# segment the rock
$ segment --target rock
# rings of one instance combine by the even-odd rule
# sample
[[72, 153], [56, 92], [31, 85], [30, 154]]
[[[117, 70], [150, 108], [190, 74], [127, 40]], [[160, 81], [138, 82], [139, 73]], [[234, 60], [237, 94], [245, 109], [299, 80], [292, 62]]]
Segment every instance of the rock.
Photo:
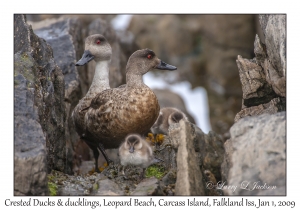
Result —
[[[55, 20], [62, 17], [63, 18], [78, 18], [82, 24], [84, 26], [88, 25], [94, 20], [98, 18], [105, 19], [103, 20], [109, 21], [113, 19], [116, 15], [114, 14], [102, 14], [104, 15], [98, 14], [27, 14], [26, 16], [28, 20], [37, 22], [39, 21], [50, 20]], [[83, 32], [85, 29], [84, 27]]]
[[64, 90], [63, 75], [60, 69], [54, 61], [51, 47], [45, 41], [34, 34], [30, 25], [26, 24], [26, 19], [24, 15], [14, 15], [14, 77], [14, 117], [15, 171], [14, 170], [15, 178], [15, 195], [48, 195], [46, 170], [57, 169], [63, 171], [67, 171], [65, 146], [66, 148], [66, 144], [64, 136], [64, 122], [66, 116], [64, 106]]
[[96, 196], [111, 195], [124, 195], [124, 194], [118, 185], [114, 182], [108, 179], [103, 179], [98, 182], [99, 189], [98, 190], [95, 194]]
[[274, 114], [278, 112], [286, 110], [286, 100], [287, 99], [278, 97], [273, 99], [268, 103], [264, 104], [261, 104], [257, 106], [253, 106], [248, 108], [244, 108], [237, 114], [235, 118], [235, 122], [236, 122], [240, 119], [246, 116], [254, 116], [262, 114]]
[[32, 23], [35, 33], [40, 37], [44, 39], [49, 43], [53, 50], [54, 59], [62, 71], [64, 75], [65, 91], [65, 108], [66, 112], [65, 133], [65, 137], [67, 141], [67, 165], [69, 166], [67, 174], [72, 172], [71, 167], [70, 167], [74, 154], [73, 155], [74, 146], [78, 140], [78, 136], [75, 129], [72, 119], [70, 117], [74, 108], [82, 96], [80, 86], [78, 79], [78, 69], [75, 65], [76, 61], [80, 59], [83, 53], [83, 46], [81, 32], [81, 25], [78, 19], [74, 18], [67, 18], [63, 17], [58, 19], [54, 19], [50, 22], [47, 20], [36, 23]]
[[[271, 115], [265, 114], [253, 117], [245, 117], [234, 124], [230, 130], [233, 152], [231, 160], [233, 164], [229, 171], [228, 185], [232, 186], [233, 185], [238, 186], [236, 191], [226, 191], [230, 195], [286, 195], [286, 143], [286, 112], [281, 112]], [[255, 183], [259, 186], [271, 187], [268, 189], [260, 189], [248, 190], [255, 188]], [[272, 188], [276, 185], [276, 189]]]
[[231, 160], [232, 158], [233, 149], [232, 145], [232, 141], [233, 140], [229, 139], [224, 143], [224, 148], [225, 150], [223, 163], [221, 165], [221, 171], [222, 183], [227, 183], [228, 185], [228, 175], [229, 171], [233, 164]]
[[272, 114], [286, 110], [286, 54], [285, 50], [286, 40], [285, 29], [286, 19], [286, 15], [260, 15], [259, 19], [265, 39], [265, 45], [261, 42], [259, 37], [256, 34], [254, 45], [254, 52], [256, 57], [252, 60], [244, 59], [240, 56], [238, 56], [237, 63], [239, 70], [240, 79], [242, 84], [243, 95], [242, 110], [235, 116], [235, 122], [246, 116], [251, 116], [263, 114], [265, 113]]
[[146, 178], [141, 181], [136, 187], [136, 189], [129, 195], [134, 196], [138, 195], [141, 196], [154, 196], [154, 195], [158, 196], [162, 196], [163, 194], [161, 187], [160, 187], [158, 179], [152, 177], [150, 178]]
[[120, 31], [116, 31], [117, 36], [119, 40], [119, 42], [121, 49], [125, 55], [126, 57], [126, 62], [131, 55], [131, 54], [137, 50], [141, 49], [140, 48], [136, 43], [135, 41], [136, 37], [132, 32], [128, 31], [118, 30]]
[[176, 180], [176, 171], [174, 171], [170, 170], [162, 179], [163, 184], [166, 185], [175, 184]]
[[206, 134], [202, 132], [202, 130], [198, 128], [199, 129], [194, 129], [198, 132], [196, 132], [196, 136], [194, 140], [194, 148], [197, 153], [197, 155], [200, 159], [199, 161], [199, 165], [203, 172], [206, 170], [208, 170], [214, 175], [218, 182], [219, 181], [221, 180], [221, 165], [224, 159], [224, 152], [223, 139], [219, 135], [212, 131], [210, 131], [206, 136]]
[[157, 97], [160, 107], [160, 108], [167, 107], [172, 107], [176, 108], [180, 110], [186, 114], [190, 122], [195, 124], [195, 120], [187, 110], [184, 102], [182, 98], [177, 94], [167, 89], [153, 89], [153, 91]]
[[177, 166], [177, 175], [175, 187], [175, 195], [183, 195], [187, 196], [196, 195], [205, 195], [204, 186], [202, 180], [202, 174], [199, 165], [198, 160], [193, 141], [195, 137], [195, 131], [191, 123], [181, 120], [178, 124], [174, 124], [170, 126], [169, 130], [169, 134], [172, 146], [177, 150], [176, 156]]
[[280, 77], [286, 77], [286, 15], [279, 15], [275, 14], [277, 15], [259, 15], [259, 21], [265, 37], [265, 41], [267, 53], [271, 64], [276, 70]]

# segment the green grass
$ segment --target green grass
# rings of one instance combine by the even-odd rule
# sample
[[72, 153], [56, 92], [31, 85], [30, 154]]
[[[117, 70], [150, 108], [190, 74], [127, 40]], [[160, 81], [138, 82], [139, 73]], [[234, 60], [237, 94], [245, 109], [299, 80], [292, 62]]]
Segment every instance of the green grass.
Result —
[[56, 196], [57, 194], [57, 188], [58, 188], [56, 184], [52, 182], [48, 182], [48, 184], [49, 192], [50, 196]]
[[162, 178], [165, 174], [166, 172], [164, 167], [163, 166], [155, 165], [151, 165], [153, 166], [149, 166], [146, 170], [145, 175], [147, 177], [151, 177], [153, 176], [157, 178], [158, 179]]

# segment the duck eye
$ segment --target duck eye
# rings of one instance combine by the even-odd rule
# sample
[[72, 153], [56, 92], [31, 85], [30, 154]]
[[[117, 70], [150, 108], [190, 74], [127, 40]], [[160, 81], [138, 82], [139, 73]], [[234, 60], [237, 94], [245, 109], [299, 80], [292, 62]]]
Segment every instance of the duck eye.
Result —
[[152, 57], [151, 53], [150, 55], [149, 53], [147, 56], [148, 59], [151, 59]]
[[96, 42], [96, 44], [100, 44], [102, 42], [98, 39]]

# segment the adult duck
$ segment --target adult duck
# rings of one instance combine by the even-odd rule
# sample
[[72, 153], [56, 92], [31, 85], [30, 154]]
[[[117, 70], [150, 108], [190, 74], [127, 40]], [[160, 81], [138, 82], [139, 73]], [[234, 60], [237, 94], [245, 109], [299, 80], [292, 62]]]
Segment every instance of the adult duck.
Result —
[[[151, 127], [156, 120], [158, 116], [160, 109], [157, 98], [151, 89], [146, 85], [143, 82], [142, 76], [150, 70], [152, 69], [167, 70], [176, 70], [177, 68], [168, 64], [167, 64], [159, 59], [151, 49], [144, 49], [134, 52], [129, 59], [126, 68], [126, 85], [118, 88], [108, 89], [103, 91], [93, 98], [90, 105], [82, 111], [86, 111], [85, 118], [86, 132], [85, 130], [86, 138], [93, 139], [92, 144], [99, 148], [108, 162], [110, 161], [105, 152], [105, 149], [118, 148], [124, 140], [127, 135], [133, 133], [144, 135]], [[98, 156], [95, 156], [95, 160], [97, 160]]]
[[95, 71], [92, 83], [86, 95], [82, 98], [74, 109], [72, 113], [72, 117], [75, 127], [76, 131], [81, 138], [86, 142], [93, 151], [96, 156], [100, 154], [96, 148], [95, 150], [95, 145], [91, 143], [92, 141], [88, 139], [84, 138], [85, 134], [85, 128], [84, 117], [87, 112], [82, 109], [89, 106], [93, 98], [99, 93], [105, 90], [110, 88], [109, 83], [109, 65], [111, 61], [112, 53], [112, 49], [110, 45], [103, 35], [99, 34], [93, 34], [95, 35], [88, 36], [85, 41], [85, 50], [82, 58], [74, 65], [78, 66], [82, 66], [93, 60], [96, 62]]

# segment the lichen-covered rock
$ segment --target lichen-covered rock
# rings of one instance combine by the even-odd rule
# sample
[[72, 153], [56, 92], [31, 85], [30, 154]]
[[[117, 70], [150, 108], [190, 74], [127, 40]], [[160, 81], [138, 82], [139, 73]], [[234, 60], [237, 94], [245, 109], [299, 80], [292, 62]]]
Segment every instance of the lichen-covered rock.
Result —
[[[45, 41], [34, 34], [31, 27], [26, 23], [26, 19], [24, 15], [14, 15], [14, 52], [15, 56], [14, 65], [14, 88], [15, 92], [14, 99], [14, 115], [15, 167], [15, 194], [22, 195], [43, 195], [48, 194], [46, 173], [48, 169], [57, 169], [62, 171], [66, 171], [66, 158], [64, 132], [65, 111], [64, 106], [64, 88], [63, 75], [60, 69], [54, 61], [51, 47]], [[24, 169], [30, 165], [31, 170]]]
[[62, 71], [64, 76], [65, 94], [65, 108], [66, 112], [65, 133], [65, 138], [67, 142], [67, 167], [68, 165], [67, 173], [72, 173], [71, 164], [73, 158], [73, 154], [74, 146], [78, 140], [78, 136], [75, 130], [74, 125], [70, 117], [74, 107], [75, 107], [82, 96], [77, 72], [78, 70], [75, 65], [76, 61], [80, 59], [83, 53], [83, 46], [81, 32], [81, 24], [77, 18], [60, 18], [58, 19], [52, 19], [52, 23], [47, 20], [35, 23], [32, 23], [35, 33], [40, 37], [46, 40], [48, 44], [52, 47], [54, 59], [55, 61]]
[[260, 116], [246, 117], [240, 120], [231, 127], [230, 131], [233, 151], [231, 160], [232, 166], [229, 171], [228, 182], [228, 186], [238, 186], [235, 191], [227, 190], [228, 195], [286, 195], [286, 123], [286, 112], [280, 112], [272, 115], [265, 114]]

